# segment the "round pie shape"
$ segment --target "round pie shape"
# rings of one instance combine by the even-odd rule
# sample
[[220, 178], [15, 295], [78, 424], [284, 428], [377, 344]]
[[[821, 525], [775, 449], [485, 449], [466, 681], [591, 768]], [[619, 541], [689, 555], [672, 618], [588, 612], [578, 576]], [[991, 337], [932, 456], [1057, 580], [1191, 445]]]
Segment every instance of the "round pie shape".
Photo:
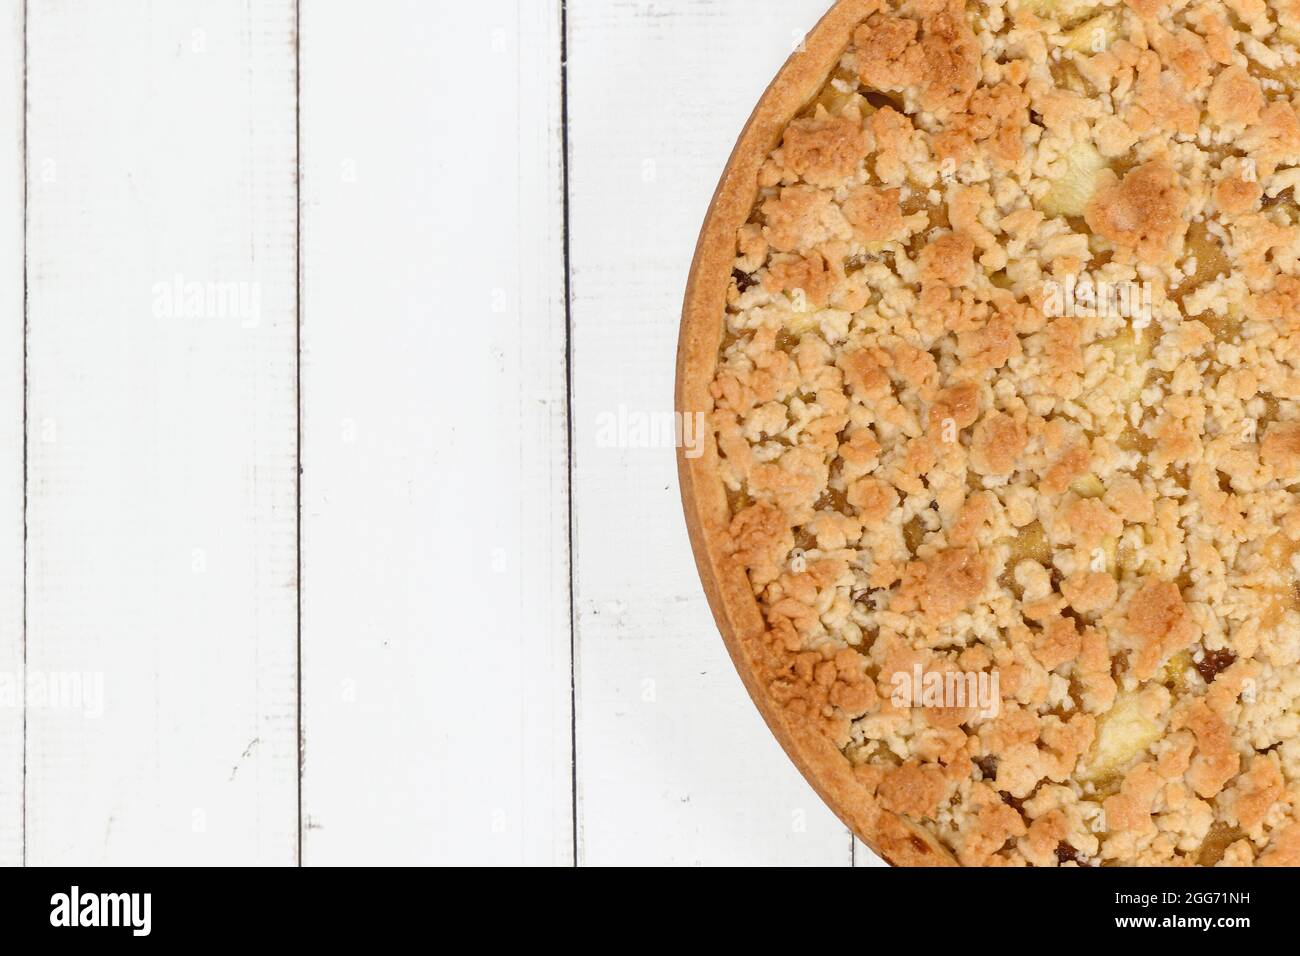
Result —
[[[687, 525], [707, 598], [738, 672], [772, 732], [827, 805], [878, 854], [894, 865], [1300, 865], [1300, 611], [1294, 557], [1300, 547], [1300, 217], [1291, 188], [1300, 178], [1300, 5], [1148, 0], [1034, 0], [1026, 2], [839, 0], [774, 79], [742, 133], [707, 213], [687, 287], [678, 353], [676, 409], [709, 417], [711, 440], [677, 459]], [[921, 700], [932, 673], [938, 697]], [[915, 695], [896, 696], [915, 674]]]

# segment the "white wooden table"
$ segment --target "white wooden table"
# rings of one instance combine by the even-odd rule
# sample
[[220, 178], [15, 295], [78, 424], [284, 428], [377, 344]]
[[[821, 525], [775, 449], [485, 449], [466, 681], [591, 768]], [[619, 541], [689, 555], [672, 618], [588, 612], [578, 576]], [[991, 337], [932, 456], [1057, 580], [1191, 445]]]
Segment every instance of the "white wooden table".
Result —
[[478, 3], [315, 0], [0, 0], [0, 829], [3, 864], [261, 863], [860, 864], [874, 861], [797, 776], [744, 694], [706, 609], [685, 537], [671, 449], [608, 441], [601, 425], [670, 412], [678, 308], [695, 235], [729, 148], [761, 90], [828, 0], [496, 0]]

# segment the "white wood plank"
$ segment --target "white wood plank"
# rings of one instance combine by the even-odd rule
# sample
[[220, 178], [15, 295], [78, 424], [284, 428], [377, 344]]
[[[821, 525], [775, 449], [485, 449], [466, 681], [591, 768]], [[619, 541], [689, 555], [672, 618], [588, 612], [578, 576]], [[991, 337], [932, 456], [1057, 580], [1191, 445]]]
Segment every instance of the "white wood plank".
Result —
[[22, 637], [23, 561], [23, 264], [23, 29], [21, 0], [3, 0], [0, 4], [0, 164], [0, 306], [0, 867], [21, 864], [23, 851], [22, 791], [23, 787], [23, 664]]
[[575, 576], [578, 661], [578, 747], [580, 854], [583, 863], [850, 864], [850, 837], [784, 756], [742, 688], [707, 609], [687, 542], [671, 448], [604, 447], [601, 416], [661, 414], [672, 410], [674, 356], [683, 288], [700, 223], [731, 148], [758, 97], [799, 39], [826, 9], [826, 0], [623, 2], [569, 0], [569, 71], [571, 254], [573, 308]]
[[297, 837], [296, 663], [294, 18], [291, 0], [259, 3], [30, 0], [28, 16], [29, 371], [28, 677], [58, 678], [85, 696], [28, 708], [27, 858], [33, 864], [294, 863]]
[[305, 863], [562, 863], [572, 860], [569, 642], [559, 29], [559, 2], [440, 4], [386, 0], [363, 7], [341, 2], [306, 2], [302, 11], [303, 285], [303, 647]]

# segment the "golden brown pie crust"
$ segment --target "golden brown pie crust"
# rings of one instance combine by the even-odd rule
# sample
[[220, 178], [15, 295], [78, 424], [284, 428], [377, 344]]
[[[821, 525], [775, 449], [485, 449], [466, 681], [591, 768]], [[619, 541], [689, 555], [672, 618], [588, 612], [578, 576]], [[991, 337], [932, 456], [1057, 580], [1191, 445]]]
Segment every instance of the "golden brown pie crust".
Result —
[[[1217, 612], [1205, 581], [1221, 539], [1186, 535], [1183, 522], [1231, 525], [1251, 492], [1272, 488], [1265, 518], [1281, 527], [1264, 546], [1239, 533], [1248, 582], [1267, 602], [1300, 551], [1300, 514], [1285, 497], [1300, 486], [1300, 359], [1300, 247], [1300, 216], [1274, 206], [1300, 177], [1300, 73], [1300, 1], [1196, 0], [1176, 25], [1164, 0], [1013, 0], [1007, 22], [1033, 34], [1041, 11], [1083, 3], [1096, 19], [1044, 24], [1052, 44], [1084, 54], [1092, 33], [1110, 34], [1119, 15], [1136, 31], [1069, 61], [1080, 83], [1098, 83], [1126, 102], [1124, 117], [1092, 112], [1086, 149], [1053, 145], [1056, 175], [996, 226], [1009, 236], [1058, 219], [1059, 255], [1042, 255], [1044, 274], [1075, 277], [1097, 254], [1159, 286], [1165, 389], [1155, 417], [1087, 444], [1064, 418], [989, 404], [976, 375], [924, 393], [921, 446], [940, 421], [963, 431], [961, 454], [971, 485], [957, 522], [944, 517], [937, 544], [898, 571], [890, 610], [944, 624], [975, 603], [992, 578], [975, 540], [1001, 482], [1018, 473], [1056, 503], [1080, 555], [1091, 550], [1106, 559], [1091, 569], [1066, 559], [1064, 572], [1030, 590], [1018, 575], [1046, 577], [1039, 520], [1013, 522], [1024, 562], [1001, 559], [1017, 581], [1020, 650], [1073, 698], [1041, 723], [1027, 704], [991, 732], [1004, 762], [983, 766], [974, 746], [940, 763], [911, 760], [874, 770], [846, 756], [843, 731], [865, 708], [840, 703], [869, 696], [858, 665], [822, 648], [796, 666], [798, 628], [787, 619], [784, 651], [757, 598], [744, 538], [773, 539], [785, 507], [735, 506], [729, 501], [718, 440], [678, 454], [678, 470], [688, 530], [707, 598], [737, 671], [772, 732], [822, 799], [876, 853], [893, 865], [1090, 865], [1103, 862], [1299, 865], [1300, 829], [1294, 750], [1279, 754], [1277, 713], [1254, 752], [1229, 736], [1236, 700], [1266, 672], [1284, 711], [1298, 702], [1290, 637], [1269, 644], [1257, 667], [1258, 631], [1281, 621], [1300, 634], [1300, 592], [1272, 599], [1277, 619], [1246, 629], [1240, 661], [1226, 624], [1209, 638]], [[1001, 82], [982, 85], [980, 52], [959, 0], [916, 0], [911, 16], [893, 17], [891, 0], [838, 0], [770, 84], [739, 138], [705, 218], [687, 286], [679, 343], [675, 407], [686, 416], [716, 409], [727, 311], [738, 295], [732, 273], [766, 173], [765, 292], [805, 295], [816, 313], [834, 292], [825, 240], [806, 240], [812, 200], [845, 183], [860, 132], [813, 104], [843, 58], [895, 90], [907, 85], [910, 111], [956, 118], [927, 131], [929, 156], [959, 165], [977, 154], [1005, 171], [1022, 158], [1031, 99], [1039, 129], [1058, 134], [1086, 104], [1084, 96], [1029, 82], [1024, 63], [994, 66]], [[1103, 344], [1145, 369], [1153, 360], [1146, 330], [1087, 327], [1070, 317], [1050, 321], [1044, 300], [1010, 296], [962, 301], [973, 258], [991, 273], [1008, 262], [978, 205], [977, 189], [957, 189], [911, 261], [925, 301], [976, 368], [999, 369], [1033, 336], [1047, 386], [1079, 389], [1087, 347]], [[1263, 390], [1238, 355], [1276, 335], [1267, 412], [1235, 415], [1260, 419], [1260, 432], [1234, 441], [1195, 427], [1200, 372], [1190, 358], [1208, 345], [1216, 376], [1258, 407]], [[1065, 815], [1044, 792], [1026, 830], [1023, 806], [1046, 782], [1082, 784], [1094, 831], [1123, 837], [1092, 859], [1071, 845]], [[900, 226], [898, 193], [870, 185], [835, 199], [858, 241], [886, 245]], [[1177, 538], [1184, 569], [1164, 558], [1120, 571], [1114, 543], [1126, 527]], [[856, 398], [888, 380], [868, 348], [835, 356], [835, 371]], [[966, 767], [977, 787], [965, 793], [964, 843], [930, 826]], [[1179, 470], [1154, 496], [1120, 466], [1101, 480], [1089, 469], [1108, 456], [1149, 459], [1158, 479]], [[880, 481], [849, 502], [863, 525], [897, 511], [895, 490]], [[887, 359], [932, 381], [933, 358], [905, 344]], [[1140, 743], [1113, 767], [1115, 727]], [[1280, 59], [1258, 39], [1274, 31], [1297, 51]], [[1173, 822], [1161, 829], [1159, 854], [1149, 849], [1155, 805]], [[810, 697], [779, 689], [799, 666]], [[1031, 443], [1044, 463], [1017, 473], [1017, 461]], [[766, 167], [779, 145], [792, 182]], [[1197, 166], [1196, 148], [1213, 153], [1219, 168]], [[1266, 197], [1256, 178], [1256, 157], [1273, 191]], [[997, 834], [972, 853], [981, 828]], [[1010, 757], [1028, 748], [1032, 770]], [[1110, 389], [1126, 374], [1116, 357]], [[1202, 511], [1179, 514], [1184, 498]]]

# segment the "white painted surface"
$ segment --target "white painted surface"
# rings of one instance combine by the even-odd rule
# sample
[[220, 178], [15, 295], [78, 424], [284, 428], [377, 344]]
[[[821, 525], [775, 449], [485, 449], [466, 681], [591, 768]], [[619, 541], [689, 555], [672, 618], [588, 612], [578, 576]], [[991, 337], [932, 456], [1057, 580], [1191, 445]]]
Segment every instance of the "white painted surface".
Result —
[[560, 12], [558, 2], [443, 4], [388, 2], [369, 4], [307, 3], [302, 19], [303, 275], [303, 591], [305, 863], [566, 863], [572, 859], [563, 225], [560, 111]]
[[22, 696], [23, 507], [23, 223], [22, 96], [23, 40], [21, 0], [0, 1], [0, 160], [0, 867], [22, 863], [23, 719]]
[[[561, 89], [561, 0], [424, 3], [417, 0], [121, 3], [28, 1], [28, 150], [0, 156], [0, 491], [0, 673], [23, 670], [22, 263], [27, 250], [26, 658], [31, 674], [104, 674], [104, 715], [29, 705], [0, 709], [0, 863], [33, 863], [573, 863], [649, 863], [849, 864], [852, 841], [789, 764], [745, 695], [705, 607], [684, 531], [671, 448], [602, 447], [600, 415], [670, 412], [679, 301], [697, 230], [731, 145], [760, 92], [827, 0], [568, 0], [567, 130]], [[179, 274], [183, 281], [251, 283], [260, 296], [257, 319], [155, 315], [156, 293]], [[12, 145], [23, 127], [21, 0], [0, 0], [0, 129]], [[563, 145], [567, 131], [570, 235], [566, 275]], [[30, 228], [21, 229], [25, 164]]]
[[[30, 2], [28, 22], [29, 369], [27, 675], [102, 677], [103, 706], [28, 707], [26, 841], [30, 864], [294, 862], [296, 853], [295, 248], [293, 5], [289, 3], [104, 3]], [[167, 302], [162, 290], [174, 283], [238, 283], [246, 309], [222, 309], [219, 302]]]

